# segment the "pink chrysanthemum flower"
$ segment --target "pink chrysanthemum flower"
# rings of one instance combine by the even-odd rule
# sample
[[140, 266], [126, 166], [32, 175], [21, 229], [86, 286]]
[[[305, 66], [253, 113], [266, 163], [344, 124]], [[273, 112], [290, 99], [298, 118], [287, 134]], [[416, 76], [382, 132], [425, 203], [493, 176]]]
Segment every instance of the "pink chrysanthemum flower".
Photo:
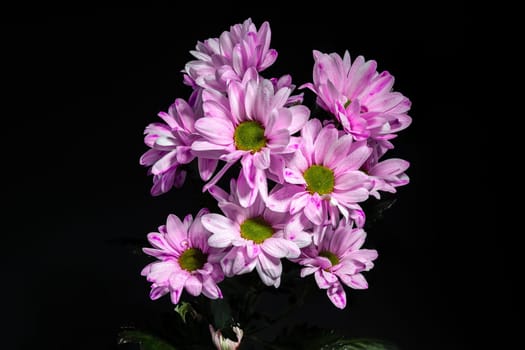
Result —
[[277, 50], [270, 49], [271, 33], [269, 22], [264, 22], [258, 31], [251, 19], [247, 19], [241, 24], [237, 24], [230, 27], [230, 31], [224, 31], [219, 38], [211, 38], [197, 43], [196, 50], [190, 52], [197, 59], [187, 63], [184, 70], [186, 74], [185, 83], [193, 87], [210, 88], [220, 91], [226, 91], [227, 83], [231, 80], [241, 81], [248, 68], [255, 68], [259, 73], [274, 63], [277, 57]]
[[305, 232], [295, 231], [288, 226], [296, 224], [290, 222], [290, 217], [285, 213], [276, 213], [267, 208], [260, 196], [257, 196], [253, 204], [247, 208], [241, 206], [235, 190], [236, 184], [232, 178], [231, 187], [231, 194], [229, 195], [216, 186], [210, 189], [211, 193], [219, 200], [219, 206], [225, 215], [209, 214], [203, 216], [202, 223], [212, 234], [207, 242], [212, 247], [230, 249], [220, 262], [226, 277], [248, 273], [256, 269], [263, 283], [269, 286], [279, 287], [282, 271], [281, 258], [297, 258], [300, 253], [300, 248], [308, 245], [312, 240], [311, 235]]
[[367, 146], [366, 141], [353, 141], [351, 136], [338, 131], [331, 123], [323, 128], [319, 119], [313, 119], [308, 121], [301, 131], [303, 141], [293, 158], [288, 162], [284, 172], [285, 184], [276, 186], [270, 195], [267, 202], [269, 208], [279, 212], [289, 212], [292, 216], [302, 212], [314, 225], [321, 225], [329, 223], [335, 225], [341, 213], [346, 219], [353, 218], [361, 227], [364, 223], [364, 213], [357, 203], [364, 201], [368, 198], [371, 182], [370, 178], [363, 172], [359, 170], [371, 153], [371, 149]]
[[247, 207], [253, 204], [258, 193], [266, 200], [268, 194], [267, 177], [281, 182], [285, 155], [291, 155], [296, 149], [298, 142], [292, 135], [304, 126], [309, 116], [310, 110], [302, 105], [286, 106], [291, 92], [290, 87], [282, 86], [276, 92], [271, 81], [260, 77], [252, 69], [242, 82], [233, 81], [229, 83], [227, 96], [211, 90], [203, 91], [203, 108], [205, 116], [195, 122], [195, 128], [203, 138], [192, 143], [192, 151], [201, 158], [220, 159], [227, 163], [204, 188], [204, 191], [215, 184], [234, 163], [240, 160], [242, 167], [237, 189], [241, 205]]
[[152, 284], [150, 295], [151, 299], [155, 300], [169, 293], [173, 304], [178, 304], [183, 290], [194, 296], [202, 294], [211, 299], [222, 298], [222, 293], [217, 284], [225, 278], [218, 262], [223, 254], [222, 250], [209, 247], [207, 242], [211, 233], [203, 227], [201, 220], [203, 215], [208, 213], [208, 209], [202, 209], [193, 220], [192, 215], [187, 215], [182, 223], [176, 215], [168, 215], [167, 224], [159, 227], [159, 232], [148, 233], [148, 239], [153, 248], [142, 248], [145, 253], [158, 259], [158, 261], [151, 263], [144, 268], [141, 273]]
[[[181, 187], [185, 181], [186, 173], [180, 166], [191, 162], [196, 157], [192, 154], [191, 145], [197, 137], [194, 126], [197, 117], [192, 106], [182, 99], [177, 99], [169, 108], [168, 113], [162, 111], [157, 115], [166, 123], [152, 123], [147, 126], [145, 130], [145, 144], [151, 148], [140, 157], [140, 164], [146, 166], [150, 166], [148, 173], [153, 175], [153, 186], [150, 193], [155, 196], [168, 192], [173, 187]], [[217, 165], [217, 160], [203, 159], [199, 159], [199, 167], [201, 176], [204, 180], [208, 180], [213, 173]]]
[[364, 289], [368, 288], [367, 282], [361, 272], [370, 270], [373, 266], [373, 261], [378, 255], [376, 250], [360, 249], [364, 243], [366, 236], [365, 230], [352, 228], [352, 224], [341, 221], [338, 227], [334, 230], [331, 226], [317, 227], [319, 231], [316, 244], [313, 244], [306, 248], [302, 249], [302, 253], [299, 259], [293, 260], [304, 266], [301, 271], [301, 278], [313, 274], [319, 288], [327, 290], [328, 297], [335, 306], [341, 309], [346, 307], [346, 294], [341, 283], [355, 289]]
[[376, 61], [366, 61], [359, 55], [353, 63], [347, 50], [342, 59], [337, 53], [325, 54], [318, 51], [313, 52], [315, 62], [313, 72], [313, 84], [309, 83], [301, 87], [307, 87], [317, 94], [317, 102], [319, 106], [333, 114], [343, 127], [345, 131], [350, 134], [357, 140], [362, 140], [370, 138], [380, 140], [388, 140], [396, 137], [395, 133], [404, 129], [411, 123], [411, 119], [407, 114], [411, 104], [409, 100], [398, 92], [392, 91], [395, 78], [386, 71], [378, 74]]

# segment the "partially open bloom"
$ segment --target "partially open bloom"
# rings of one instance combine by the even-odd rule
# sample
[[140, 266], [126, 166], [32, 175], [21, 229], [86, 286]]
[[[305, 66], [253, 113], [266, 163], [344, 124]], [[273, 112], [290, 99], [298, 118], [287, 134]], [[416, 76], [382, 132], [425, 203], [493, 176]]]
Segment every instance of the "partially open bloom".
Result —
[[[177, 99], [169, 108], [168, 113], [162, 111], [157, 115], [166, 123], [152, 123], [147, 126], [145, 130], [145, 144], [151, 148], [140, 157], [140, 164], [151, 167], [148, 172], [153, 175], [153, 186], [151, 190], [151, 194], [156, 196], [169, 191], [174, 186], [178, 188], [182, 186], [185, 180], [186, 175], [186, 171], [181, 169], [181, 165], [190, 163], [195, 157], [191, 151], [191, 145], [197, 136], [195, 133], [194, 125], [197, 118], [191, 105], [182, 99]], [[217, 160], [199, 160], [199, 167], [202, 169], [201, 174], [207, 181], [215, 169]]]
[[267, 177], [281, 178], [284, 164], [283, 156], [294, 152], [296, 143], [291, 135], [303, 127], [309, 116], [309, 109], [302, 105], [286, 106], [289, 97], [292, 90], [286, 85], [275, 90], [274, 84], [269, 80], [261, 78], [253, 69], [242, 82], [233, 81], [229, 83], [227, 96], [213, 91], [203, 91], [203, 107], [205, 115], [195, 123], [195, 128], [203, 138], [192, 143], [192, 151], [201, 158], [218, 159], [225, 161], [225, 165], [204, 188], [204, 191], [215, 184], [234, 163], [240, 160], [242, 168], [237, 188], [241, 205], [247, 207], [253, 204], [258, 193], [266, 200], [268, 192], [267, 187]]
[[411, 105], [409, 100], [398, 92], [392, 91], [394, 80], [393, 76], [386, 71], [378, 73], [376, 69], [378, 65], [373, 60], [365, 61], [363, 56], [359, 56], [352, 62], [347, 50], [342, 59], [337, 53], [325, 54], [318, 51], [313, 52], [315, 62], [313, 72], [313, 83], [304, 84], [303, 87], [308, 87], [317, 94], [317, 102], [319, 106], [333, 114], [340, 123], [345, 131], [350, 134], [357, 140], [363, 140], [368, 138], [389, 140], [395, 137], [395, 133], [404, 129], [412, 122], [407, 113]]
[[256, 197], [254, 203], [247, 208], [241, 206], [235, 194], [236, 183], [232, 182], [232, 195], [225, 195], [219, 188], [214, 188], [213, 192], [219, 200], [219, 206], [225, 215], [211, 213], [203, 216], [202, 223], [212, 234], [208, 241], [209, 246], [218, 248], [229, 249], [220, 262], [226, 277], [248, 273], [256, 269], [261, 279], [266, 285], [278, 287], [280, 283], [282, 268], [281, 258], [297, 258], [300, 253], [300, 247], [307, 245], [312, 240], [305, 232], [291, 233], [285, 229], [289, 223], [290, 217], [285, 213], [277, 213], [268, 209], [260, 197]]
[[269, 22], [264, 22], [258, 30], [250, 18], [241, 23], [231, 26], [230, 31], [224, 31], [219, 38], [211, 38], [197, 43], [196, 50], [190, 52], [196, 59], [187, 63], [184, 70], [186, 74], [185, 81], [189, 86], [204, 88], [210, 88], [221, 92], [226, 91], [227, 83], [231, 80], [241, 81], [248, 68], [255, 68], [259, 73], [274, 63], [277, 57], [277, 50], [270, 49], [271, 33]]
[[340, 133], [331, 123], [324, 127], [318, 119], [311, 119], [301, 131], [303, 141], [292, 159], [288, 162], [284, 172], [285, 184], [276, 187], [270, 195], [267, 202], [270, 209], [280, 212], [287, 212], [292, 215], [303, 213], [314, 225], [321, 225], [329, 223], [336, 224], [340, 214], [347, 218], [354, 218], [360, 227], [364, 222], [364, 214], [358, 204], [368, 198], [371, 185], [370, 179], [360, 168], [368, 158], [371, 152], [365, 141], [359, 142], [353, 141], [350, 135]]
[[335, 230], [330, 226], [318, 227], [315, 242], [310, 246], [303, 249], [300, 258], [295, 261], [304, 266], [301, 271], [301, 278], [313, 274], [319, 288], [327, 290], [327, 295], [335, 306], [341, 309], [346, 307], [346, 294], [341, 283], [355, 289], [364, 289], [368, 288], [367, 282], [361, 272], [370, 270], [374, 266], [372, 261], [378, 257], [376, 250], [360, 249], [364, 243], [366, 235], [363, 229], [352, 228], [352, 224], [341, 221], [339, 225]]
[[144, 268], [141, 273], [153, 285], [150, 294], [151, 299], [155, 300], [169, 293], [173, 304], [178, 303], [183, 290], [194, 296], [202, 294], [211, 299], [222, 298], [222, 294], [217, 284], [225, 278], [218, 262], [222, 255], [222, 250], [210, 247], [207, 243], [210, 233], [201, 223], [201, 217], [209, 212], [203, 208], [193, 220], [192, 215], [187, 215], [182, 222], [177, 216], [172, 214], [168, 216], [167, 224], [159, 227], [159, 232], [148, 233], [148, 239], [153, 248], [142, 248], [145, 253], [159, 259]]
[[235, 350], [239, 348], [244, 333], [242, 329], [237, 326], [233, 326], [232, 329], [237, 338], [237, 341], [230, 340], [230, 339], [223, 336], [220, 330], [215, 330], [211, 323], [209, 326], [210, 334], [212, 338], [212, 341], [215, 346], [217, 350]]

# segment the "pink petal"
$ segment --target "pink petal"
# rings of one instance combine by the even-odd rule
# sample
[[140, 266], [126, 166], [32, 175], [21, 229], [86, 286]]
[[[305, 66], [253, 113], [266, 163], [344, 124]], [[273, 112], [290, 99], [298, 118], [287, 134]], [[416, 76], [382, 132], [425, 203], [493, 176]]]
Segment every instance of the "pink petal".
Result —
[[324, 217], [323, 202], [322, 204], [323, 198], [322, 200], [316, 192], [313, 196], [309, 196], [308, 200], [304, 209], [304, 214], [313, 224], [317, 225], [321, 225], [326, 218]]
[[369, 198], [369, 190], [361, 187], [356, 189], [350, 190], [343, 192], [334, 192], [332, 195], [337, 201], [343, 205], [347, 206], [347, 204], [362, 202]]
[[268, 255], [263, 253], [264, 254], [259, 254], [257, 258], [258, 262], [257, 266], [258, 266], [263, 273], [273, 279], [280, 278], [282, 271], [282, 265], [280, 259]]
[[329, 287], [327, 291], [327, 295], [330, 300], [336, 307], [340, 309], [344, 309], [346, 306], [346, 294], [341, 284], [339, 283], [334, 283], [333, 285]]
[[348, 191], [352, 189], [362, 187], [365, 182], [369, 181], [369, 177], [364, 173], [360, 171], [356, 170], [357, 171], [350, 171], [341, 175], [336, 178], [334, 188], [336, 190], [342, 192]]
[[203, 192], [207, 191], [210, 187], [214, 186], [222, 177], [227, 171], [234, 163], [235, 162], [227, 162], [223, 167], [203, 188]]
[[233, 81], [228, 85], [228, 94], [230, 106], [231, 113], [236, 123], [240, 123], [241, 121], [245, 119], [244, 96], [244, 88], [239, 82]]
[[208, 277], [209, 278], [204, 278], [202, 285], [202, 294], [208, 298], [211, 299], [215, 299], [222, 298], [222, 293], [220, 289], [217, 285], [213, 280], [212, 278]]
[[304, 209], [310, 199], [311, 195], [307, 192], [301, 191], [293, 196], [289, 207], [289, 214], [294, 215], [298, 213]]
[[202, 281], [200, 280], [200, 276], [196, 275], [190, 275], [187, 279], [185, 283], [185, 288], [187, 292], [191, 295], [196, 296], [200, 295], [202, 290]]
[[324, 270], [320, 269], [316, 271], [314, 275], [316, 283], [317, 283], [318, 287], [322, 289], [326, 289], [330, 287], [330, 284], [326, 279], [322, 272]]
[[281, 130], [285, 129], [289, 135], [288, 129], [292, 121], [292, 113], [286, 108], [280, 108], [278, 109], [274, 109], [271, 113], [267, 118], [265, 134], [267, 135], [271, 135]]
[[161, 158], [164, 153], [165, 155], [165, 151], [161, 151], [153, 149], [150, 149], [141, 156], [140, 160], [140, 164], [146, 166], [150, 166], [154, 164], [157, 160]]
[[239, 203], [242, 207], [247, 208], [254, 203], [257, 196], [258, 191], [256, 186], [250, 186], [248, 182], [246, 181], [246, 177], [241, 174], [238, 179], [237, 186], [237, 192]]
[[163, 296], [169, 292], [169, 288], [165, 287], [153, 287], [152, 285], [152, 288], [150, 292], [150, 297], [152, 300], [156, 300]]
[[321, 130], [315, 142], [314, 151], [314, 163], [319, 164], [324, 164], [324, 160], [327, 155], [330, 148], [338, 138], [338, 130], [334, 127], [332, 125], [328, 125]]
[[147, 235], [147, 238], [149, 242], [152, 246], [156, 248], [167, 252], [178, 253], [170, 244], [165, 238], [165, 235], [161, 233], [156, 232], [152, 232]]
[[358, 289], [366, 289], [368, 288], [368, 284], [365, 278], [362, 274], [359, 273], [351, 276], [348, 284], [351, 288]]
[[195, 128], [200, 134], [211, 142], [220, 145], [229, 145], [233, 143], [234, 128], [230, 122], [221, 118], [205, 117], [197, 120], [195, 124]]
[[276, 258], [296, 258], [300, 255], [300, 251], [296, 244], [291, 241], [282, 238], [278, 238], [270, 237], [261, 244], [261, 248], [269, 255]]
[[301, 278], [303, 278], [314, 273], [319, 270], [319, 267], [305, 267], [301, 269], [300, 274]]
[[264, 203], [266, 203], [268, 199], [268, 185], [266, 173], [264, 170], [258, 169], [257, 168], [256, 177], [256, 188], [257, 188], [261, 198]]
[[310, 119], [304, 126], [301, 131], [301, 136], [303, 137], [304, 145], [307, 154], [313, 154], [314, 141], [319, 133], [322, 127], [321, 122], [317, 119]]
[[268, 208], [274, 211], [281, 212], [288, 212], [291, 199], [295, 194], [299, 192], [303, 192], [302, 186], [291, 185], [287, 185], [277, 189], [277, 190], [271, 192], [268, 198], [267, 204]]
[[335, 169], [338, 164], [345, 162], [347, 162], [346, 158], [345, 158], [352, 143], [352, 136], [347, 134], [341, 136], [337, 141], [332, 143], [326, 152], [323, 160], [323, 164], [332, 169]]
[[165, 155], [153, 165], [151, 169], [151, 173], [155, 175], [160, 174], [178, 165], [177, 160], [176, 161], [177, 154], [176, 150], [173, 150]]
[[362, 142], [354, 142], [350, 148], [347, 156], [344, 163], [336, 165], [335, 170], [341, 172], [349, 170], [356, 170], [360, 168], [370, 156], [372, 152], [372, 148], [367, 146], [366, 141]]
[[239, 225], [235, 223], [230, 219], [218, 214], [207, 214], [202, 217], [202, 223], [204, 227], [212, 233], [212, 234], [208, 240], [208, 244], [213, 247], [220, 248], [224, 248], [230, 245], [233, 239], [235, 239], [240, 231]]
[[[368, 87], [371, 79], [376, 72], [377, 64], [375, 61], [371, 60], [358, 67], [354, 61], [354, 66], [359, 68], [355, 70], [351, 69], [349, 74], [350, 84], [347, 90], [349, 94], [351, 99], [357, 97], [364, 89]], [[358, 61], [361, 56], [355, 61]]]
[[235, 248], [226, 254], [221, 261], [221, 266], [226, 276], [230, 277], [250, 272], [256, 267], [257, 259], [253, 258], [249, 258], [245, 253], [245, 249], [241, 247], [242, 248]]
[[268, 139], [267, 148], [275, 153], [282, 153], [287, 151], [287, 146], [289, 146], [291, 138], [289, 132], [285, 128], [280, 130], [272, 133]]
[[218, 163], [218, 159], [207, 159], [200, 157], [198, 160], [198, 167], [200, 176], [203, 181], [208, 181], [211, 177], [216, 169]]
[[192, 151], [198, 156], [209, 159], [219, 159], [219, 157], [228, 151], [228, 147], [206, 141], [196, 141], [192, 143]]
[[188, 236], [187, 231], [180, 219], [174, 214], [170, 214], [167, 219], [167, 226], [166, 224], [167, 233], [166, 237], [169, 243], [174, 247], [180, 250], [186, 249], [188, 247], [180, 245], [182, 242], [187, 240]]
[[374, 166], [369, 172], [370, 175], [386, 178], [391, 178], [401, 174], [408, 169], [410, 163], [404, 160], [396, 158], [391, 158], [393, 159], [388, 159], [381, 162]]
[[292, 184], [300, 185], [304, 185], [306, 184], [305, 180], [303, 176], [303, 173], [298, 170], [291, 168], [285, 168], [283, 174], [284, 180], [289, 183]]
[[302, 105], [297, 105], [287, 108], [292, 114], [292, 119], [291, 123], [288, 128], [291, 135], [302, 129], [305, 125], [310, 115], [310, 110], [306, 106]]
[[264, 170], [270, 167], [270, 151], [268, 148], [264, 148], [260, 151], [255, 153], [253, 157], [253, 164], [259, 169]]

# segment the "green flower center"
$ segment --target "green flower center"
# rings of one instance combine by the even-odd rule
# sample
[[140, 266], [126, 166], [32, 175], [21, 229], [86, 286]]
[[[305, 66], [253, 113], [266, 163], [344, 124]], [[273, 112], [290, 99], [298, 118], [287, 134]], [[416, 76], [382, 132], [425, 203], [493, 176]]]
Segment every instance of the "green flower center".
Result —
[[236, 129], [234, 133], [234, 139], [236, 147], [239, 150], [249, 151], [256, 152], [262, 148], [266, 146], [267, 141], [264, 135], [265, 130], [263, 126], [258, 122], [254, 121], [247, 121], [239, 124]]
[[344, 105], [345, 110], [351, 103], [351, 101], [349, 98], [345, 104]]
[[240, 227], [241, 231], [241, 235], [244, 239], [251, 240], [256, 243], [259, 244], [268, 238], [272, 236], [274, 232], [272, 226], [267, 223], [264, 219], [259, 217], [257, 218], [247, 219], [242, 223]]
[[194, 271], [198, 269], [202, 268], [207, 261], [207, 255], [203, 253], [200, 249], [196, 248], [190, 248], [185, 250], [179, 258], [178, 261], [181, 268], [190, 272]]
[[312, 194], [316, 192], [321, 195], [328, 194], [332, 192], [334, 188], [334, 184], [335, 180], [334, 174], [332, 170], [324, 166], [317, 165], [313, 165], [304, 172], [303, 176], [307, 184], [307, 190]]
[[328, 251], [321, 251], [319, 254], [319, 256], [326, 257], [331, 262], [332, 266], [338, 265], [340, 261], [338, 257], [334, 254]]

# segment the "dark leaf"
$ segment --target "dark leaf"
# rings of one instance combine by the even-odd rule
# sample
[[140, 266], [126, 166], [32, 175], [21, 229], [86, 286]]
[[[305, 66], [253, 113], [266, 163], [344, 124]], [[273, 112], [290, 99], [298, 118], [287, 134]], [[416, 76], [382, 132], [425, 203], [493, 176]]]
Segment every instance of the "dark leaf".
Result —
[[224, 298], [222, 299], [218, 299], [210, 301], [210, 307], [214, 325], [216, 329], [223, 329], [230, 326], [233, 320], [230, 306], [227, 300]]
[[398, 350], [397, 346], [385, 341], [373, 339], [341, 339], [332, 343], [322, 346], [320, 350]]
[[124, 330], [119, 333], [118, 338], [118, 344], [126, 344], [130, 343], [139, 344], [141, 350], [177, 350], [177, 349], [165, 341], [151, 334], [144, 332], [136, 330]]

